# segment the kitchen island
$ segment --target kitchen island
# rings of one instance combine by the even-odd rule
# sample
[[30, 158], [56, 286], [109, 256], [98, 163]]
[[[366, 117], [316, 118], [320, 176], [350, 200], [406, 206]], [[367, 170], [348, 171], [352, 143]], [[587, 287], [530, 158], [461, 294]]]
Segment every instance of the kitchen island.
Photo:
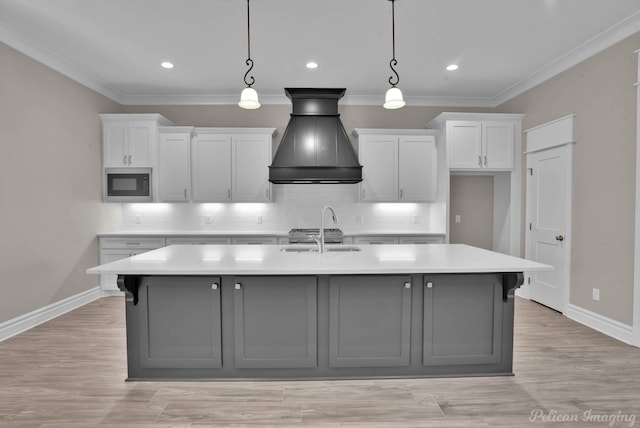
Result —
[[523, 272], [549, 270], [550, 266], [464, 245], [429, 245], [401, 245], [327, 246], [327, 252], [319, 254], [315, 246], [241, 245], [173, 245], [89, 269], [89, 274], [118, 274], [118, 285], [126, 297], [128, 380], [157, 379], [284, 379], [512, 375], [514, 290], [523, 283]]

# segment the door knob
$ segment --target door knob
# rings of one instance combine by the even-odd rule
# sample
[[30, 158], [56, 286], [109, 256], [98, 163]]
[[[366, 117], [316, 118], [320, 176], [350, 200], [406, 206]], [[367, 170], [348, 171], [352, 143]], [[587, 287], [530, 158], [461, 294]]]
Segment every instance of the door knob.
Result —
[[554, 238], [558, 241], [562, 241], [564, 240], [564, 236], [563, 235], [559, 235]]

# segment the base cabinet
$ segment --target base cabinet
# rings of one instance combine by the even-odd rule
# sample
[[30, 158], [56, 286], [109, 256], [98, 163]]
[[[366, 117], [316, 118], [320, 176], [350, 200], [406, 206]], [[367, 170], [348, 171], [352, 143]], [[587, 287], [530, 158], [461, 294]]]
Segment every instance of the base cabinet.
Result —
[[501, 375], [512, 374], [514, 287], [521, 285], [522, 275], [516, 281], [513, 274], [413, 274], [296, 275], [126, 276], [117, 280], [126, 297], [128, 371], [130, 380], [195, 379], [264, 379], [414, 377]]
[[155, 276], [144, 278], [139, 290], [139, 303], [144, 310], [140, 312], [140, 366], [147, 368], [222, 368], [221, 334], [220, 277], [163, 277]]
[[316, 277], [308, 276], [252, 276], [234, 278], [234, 318], [235, 366], [239, 368], [280, 368], [315, 367], [317, 363], [317, 308]]
[[329, 353], [329, 366], [334, 367], [376, 367], [409, 366], [410, 358], [411, 287], [411, 276], [384, 276], [338, 276], [330, 278], [329, 306], [330, 310]]
[[502, 355], [502, 275], [434, 275], [424, 277], [423, 365], [461, 365], [498, 363]]

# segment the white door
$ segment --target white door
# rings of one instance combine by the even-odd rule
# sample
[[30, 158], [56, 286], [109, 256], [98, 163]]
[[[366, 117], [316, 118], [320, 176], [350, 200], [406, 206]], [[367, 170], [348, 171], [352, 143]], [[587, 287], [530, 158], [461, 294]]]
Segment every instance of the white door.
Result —
[[398, 156], [399, 162], [398, 171], [399, 201], [417, 202], [422, 201], [433, 201], [436, 197], [436, 176], [437, 170], [436, 165], [437, 155], [435, 141], [435, 137], [431, 136], [400, 136], [398, 146]]
[[159, 140], [159, 177], [159, 201], [164, 202], [184, 202], [189, 200], [191, 187], [190, 158], [190, 134], [161, 134]]
[[270, 198], [269, 173], [268, 165], [271, 163], [271, 153], [270, 138], [266, 135], [238, 135], [233, 137], [232, 152], [232, 197], [234, 201], [245, 202], [268, 202]]
[[569, 217], [571, 206], [570, 183], [570, 157], [569, 145], [527, 153], [527, 216], [527, 258], [554, 266], [555, 270], [529, 274], [530, 281], [529, 298], [562, 313], [566, 310], [568, 291], [567, 269], [569, 269], [569, 254], [570, 244]]
[[231, 166], [232, 162], [231, 147], [231, 136], [227, 135], [200, 135], [192, 140], [192, 200], [195, 202], [226, 202], [231, 201]]

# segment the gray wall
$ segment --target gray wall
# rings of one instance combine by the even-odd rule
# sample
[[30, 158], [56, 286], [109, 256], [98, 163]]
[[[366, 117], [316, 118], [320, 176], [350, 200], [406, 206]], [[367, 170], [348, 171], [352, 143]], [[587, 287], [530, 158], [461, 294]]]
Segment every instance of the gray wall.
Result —
[[97, 232], [118, 221], [120, 207], [101, 204], [101, 132], [98, 112], [119, 112], [119, 105], [0, 43], [0, 303], [0, 323], [30, 312], [97, 286], [97, 279], [86, 275], [84, 270], [98, 263]]
[[[574, 136], [577, 142], [574, 147], [572, 217], [572, 249], [570, 303], [626, 324], [632, 325], [635, 179], [636, 125], [636, 89], [637, 57], [634, 51], [640, 47], [640, 32], [636, 34], [500, 106], [498, 111], [525, 113], [523, 130], [569, 114], [576, 114]], [[592, 288], [600, 288], [600, 302], [592, 300]]]
[[[451, 175], [450, 180], [450, 243], [461, 243], [491, 250], [493, 249], [494, 181], [493, 176], [467, 175]], [[460, 223], [455, 222], [456, 215], [460, 215]]]

